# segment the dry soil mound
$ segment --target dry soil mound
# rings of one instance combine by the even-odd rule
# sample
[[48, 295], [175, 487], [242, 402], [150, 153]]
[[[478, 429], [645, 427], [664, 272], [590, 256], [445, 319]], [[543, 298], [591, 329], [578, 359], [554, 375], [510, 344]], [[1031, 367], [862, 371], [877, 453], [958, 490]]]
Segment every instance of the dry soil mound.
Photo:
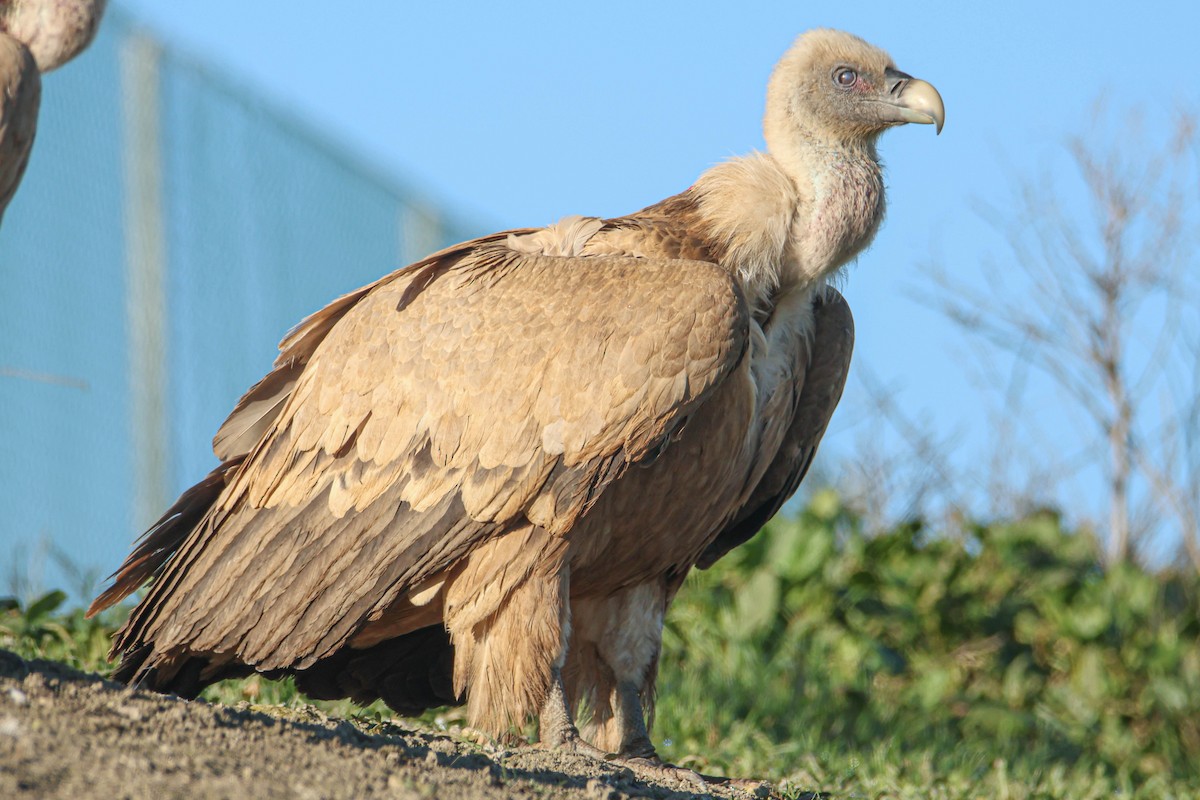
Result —
[[[168, 798], [446, 798], [688, 798], [701, 797], [683, 786], [639, 779], [630, 770], [578, 757], [523, 748], [512, 750], [477, 745], [444, 734], [386, 725], [380, 732], [366, 732], [347, 720], [331, 719], [314, 708], [230, 707], [133, 690], [52, 662], [26, 660], [0, 650], [0, 798], [37, 798], [161, 800]], [[749, 797], [747, 790], [715, 786], [711, 797]]]

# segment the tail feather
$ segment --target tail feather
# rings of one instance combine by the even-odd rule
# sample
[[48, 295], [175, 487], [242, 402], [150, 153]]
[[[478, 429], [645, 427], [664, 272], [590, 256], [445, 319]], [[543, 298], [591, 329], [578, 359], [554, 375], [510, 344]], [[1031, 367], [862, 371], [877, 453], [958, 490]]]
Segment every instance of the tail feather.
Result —
[[366, 649], [356, 650], [346, 647], [307, 669], [294, 673], [297, 687], [306, 694], [317, 699], [348, 698], [364, 706], [380, 698], [396, 712], [405, 715], [415, 715], [431, 708], [460, 705], [464, 700], [454, 693], [453, 682], [454, 650], [447, 631], [440, 623], [385, 641]]
[[241, 464], [245, 455], [225, 461], [200, 482], [183, 493], [159, 520], [140, 537], [135, 548], [118, 570], [110, 577], [114, 578], [113, 584], [93, 601], [85, 616], [90, 617], [122, 600], [152, 578], [157, 578], [188, 536], [216, 501], [233, 473]]
[[146, 661], [153, 652], [152, 642], [129, 650], [124, 653], [121, 662], [113, 673], [111, 679], [128, 685], [176, 695], [188, 699], [194, 699], [209, 685], [225, 679], [247, 677], [255, 672], [250, 666], [234, 663], [223, 663], [217, 668], [206, 658], [198, 656], [186, 656], [179, 660], [146, 668]]
[[[446, 629], [439, 623], [358, 651], [347, 646], [304, 670], [278, 670], [265, 673], [265, 678], [278, 679], [291, 675], [302, 692], [315, 699], [333, 700], [347, 698], [364, 706], [381, 698], [393, 710], [403, 715], [415, 715], [432, 708], [461, 705], [464, 699], [455, 694], [453, 686], [454, 651]], [[234, 662], [215, 663], [204, 656], [186, 654], [147, 668], [146, 663], [154, 648], [152, 642], [124, 651], [121, 663], [110, 677], [118, 682], [193, 699], [209, 685], [225, 679], [246, 677], [255, 673], [253, 667]]]

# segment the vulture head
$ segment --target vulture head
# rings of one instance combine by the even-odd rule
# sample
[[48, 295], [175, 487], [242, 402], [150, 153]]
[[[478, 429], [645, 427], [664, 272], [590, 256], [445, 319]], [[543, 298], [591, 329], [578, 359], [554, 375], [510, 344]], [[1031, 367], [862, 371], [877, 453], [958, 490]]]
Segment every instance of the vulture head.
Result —
[[31, 51], [40, 72], [45, 73], [67, 62], [87, 46], [95, 35], [108, 0], [9, 0], [0, 3], [0, 30], [24, 44]]
[[768, 149], [773, 153], [789, 150], [798, 139], [834, 144], [872, 144], [881, 132], [889, 127], [906, 123], [934, 124], [939, 134], [944, 122], [944, 109], [941, 97], [933, 86], [897, 70], [887, 53], [855, 36], [837, 30], [817, 29], [801, 35], [776, 67], [769, 82], [764, 127]]

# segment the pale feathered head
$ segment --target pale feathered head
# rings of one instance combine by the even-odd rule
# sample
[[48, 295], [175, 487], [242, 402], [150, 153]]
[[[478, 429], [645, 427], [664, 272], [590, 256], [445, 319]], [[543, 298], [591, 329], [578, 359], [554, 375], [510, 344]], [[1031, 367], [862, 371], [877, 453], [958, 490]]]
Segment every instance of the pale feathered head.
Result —
[[944, 121], [944, 107], [940, 96], [933, 86], [897, 70], [886, 52], [848, 33], [826, 29], [817, 29], [802, 34], [777, 65], [769, 81], [764, 128], [768, 148], [774, 150], [798, 136], [838, 143], [849, 143], [872, 140], [888, 127], [911, 122], [935, 124], [939, 134]]

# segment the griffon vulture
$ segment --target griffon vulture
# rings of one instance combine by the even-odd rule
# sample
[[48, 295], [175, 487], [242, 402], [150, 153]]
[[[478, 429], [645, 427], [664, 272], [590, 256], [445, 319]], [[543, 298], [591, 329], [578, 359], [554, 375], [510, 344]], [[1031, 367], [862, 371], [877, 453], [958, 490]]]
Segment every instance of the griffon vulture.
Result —
[[[628, 216], [611, 219], [569, 217], [549, 227], [498, 233], [448, 248], [339, 299], [302, 322], [283, 339], [275, 368], [242, 398], [213, 440], [221, 465], [179, 499], [141, 540], [90, 612], [110, 606], [149, 581], [149, 589], [115, 638], [119, 679], [190, 696], [217, 679], [251, 673], [290, 674], [309, 695], [385, 701], [402, 713], [465, 700], [471, 724], [496, 735], [538, 713], [543, 745], [657, 765], [643, 715], [652, 698], [664, 612], [690, 567], [708, 565], [755, 533], [801, 482], [843, 389], [854, 328], [847, 304], [825, 281], [869, 244], [884, 214], [883, 182], [875, 144], [882, 130], [907, 122], [943, 124], [943, 102], [932, 86], [897, 70], [886, 53], [846, 33], [819, 29], [802, 35], [773, 71], [764, 115], [767, 151], [711, 167], [686, 191]], [[571, 712], [584, 699], [592, 705], [592, 723], [581, 738]]]
[[41, 74], [62, 65], [87, 46], [93, 39], [107, 0], [11, 0], [0, 3], [0, 218], [15, 193], [26, 168], [36, 133], [41, 93]]

